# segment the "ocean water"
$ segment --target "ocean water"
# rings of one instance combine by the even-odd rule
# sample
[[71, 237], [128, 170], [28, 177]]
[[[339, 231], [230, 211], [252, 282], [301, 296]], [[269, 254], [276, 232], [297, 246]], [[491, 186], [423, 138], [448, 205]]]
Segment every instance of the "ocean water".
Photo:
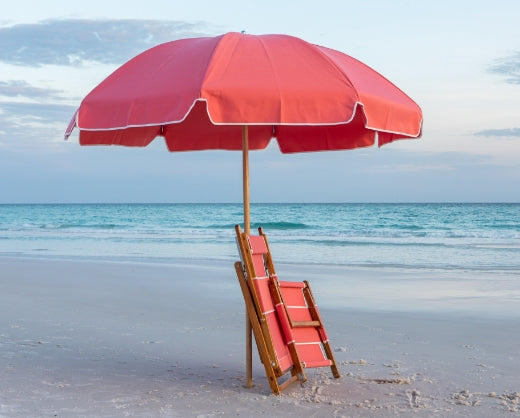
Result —
[[[343, 265], [361, 267], [394, 267], [398, 268], [494, 271], [520, 275], [520, 204], [253, 204], [251, 210], [252, 229], [261, 225], [269, 237], [271, 249], [277, 262]], [[238, 254], [235, 242], [234, 225], [243, 223], [242, 204], [96, 204], [0, 205], [0, 256], [21, 257], [77, 258], [166, 263], [178, 260], [238, 260]]]

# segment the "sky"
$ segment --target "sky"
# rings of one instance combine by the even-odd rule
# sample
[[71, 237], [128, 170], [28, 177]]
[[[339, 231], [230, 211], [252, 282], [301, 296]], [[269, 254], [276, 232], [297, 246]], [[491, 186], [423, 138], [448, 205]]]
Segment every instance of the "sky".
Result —
[[208, 36], [243, 30], [250, 34], [283, 33], [338, 50], [363, 61], [396, 84], [421, 106], [424, 116], [423, 134], [420, 139], [398, 141], [380, 148], [288, 155], [280, 154], [276, 145], [250, 154], [251, 202], [520, 202], [520, 2], [513, 0], [452, 0], [278, 1], [219, 0], [179, 2], [168, 0], [148, 0], [144, 2], [93, 0], [87, 2], [20, 0], [3, 4], [0, 19], [0, 203], [197, 202], [238, 202], [242, 201], [241, 153], [225, 151], [169, 153], [160, 137], [146, 148], [106, 147], [81, 147], [75, 135], [65, 142], [63, 133], [83, 97], [115, 69], [134, 56], [156, 44], [185, 37]]

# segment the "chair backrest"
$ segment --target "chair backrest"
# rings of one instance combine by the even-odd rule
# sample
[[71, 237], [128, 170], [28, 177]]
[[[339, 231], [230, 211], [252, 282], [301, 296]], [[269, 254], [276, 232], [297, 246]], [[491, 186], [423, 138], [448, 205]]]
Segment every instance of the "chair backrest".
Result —
[[255, 277], [269, 276], [269, 272], [267, 267], [265, 258], [268, 253], [268, 249], [265, 240], [263, 236], [250, 235], [246, 235], [247, 242], [248, 242], [254, 269]]

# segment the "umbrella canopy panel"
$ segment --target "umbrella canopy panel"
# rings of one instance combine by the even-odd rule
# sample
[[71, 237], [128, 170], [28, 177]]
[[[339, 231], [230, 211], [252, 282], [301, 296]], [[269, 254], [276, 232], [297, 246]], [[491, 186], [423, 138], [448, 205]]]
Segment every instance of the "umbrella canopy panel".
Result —
[[84, 145], [113, 144], [131, 146], [145, 146], [158, 136], [163, 136], [170, 151], [214, 149], [242, 150], [242, 125], [249, 125], [249, 149], [264, 149], [275, 136], [283, 153], [348, 149], [374, 145], [377, 133], [379, 146], [401, 138], [415, 138], [421, 135], [422, 113], [418, 105], [398, 88], [374, 70], [348, 55], [286, 35], [252, 35], [229, 33], [215, 37], [183, 39], [161, 44], [142, 53], [120, 67], [85, 97], [67, 130], [68, 137], [76, 125], [80, 131], [80, 143]]

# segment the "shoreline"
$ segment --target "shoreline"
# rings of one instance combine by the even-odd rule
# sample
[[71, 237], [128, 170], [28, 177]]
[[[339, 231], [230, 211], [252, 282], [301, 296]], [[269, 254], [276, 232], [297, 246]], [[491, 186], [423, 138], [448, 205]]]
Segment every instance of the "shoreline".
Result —
[[[320, 306], [324, 305], [339, 310], [366, 312], [418, 314], [439, 316], [446, 315], [456, 315], [469, 318], [492, 318], [500, 320], [520, 319], [520, 273], [515, 270], [427, 268], [386, 266], [353, 266], [337, 264], [293, 263], [282, 262], [276, 264], [278, 275], [288, 280], [309, 280], [320, 300]], [[47, 263], [95, 264], [115, 267], [120, 266], [129, 266], [166, 269], [189, 268], [195, 267], [218, 272], [227, 278], [226, 282], [236, 286], [241, 297], [233, 265], [239, 259], [196, 259], [179, 257], [169, 259], [101, 256], [96, 257], [88, 256], [82, 257], [62, 255], [52, 256], [24, 255], [15, 256], [7, 255], [0, 255], [0, 266], [11, 263], [22, 264], [26, 262]]]
[[[294, 384], [279, 397], [271, 395], [255, 346], [253, 350], [253, 389], [244, 389], [244, 306], [236, 278], [229, 262], [169, 264], [98, 263], [89, 261], [7, 259], [0, 257], [0, 331], [0, 417], [63, 416], [276, 416], [425, 416], [513, 416], [519, 413], [520, 387], [517, 377], [520, 372], [519, 336], [520, 317], [502, 318], [445, 311], [405, 311], [357, 309], [349, 303], [364, 290], [353, 286], [371, 280], [373, 284], [384, 279], [370, 276], [372, 271], [347, 282], [353, 295], [340, 308], [326, 288], [337, 279], [338, 269], [328, 268], [320, 280], [310, 279], [343, 377], [337, 381], [327, 369], [308, 370], [309, 381], [302, 387]], [[306, 266], [278, 265], [278, 272], [286, 275], [288, 279], [315, 274], [313, 267]]]

